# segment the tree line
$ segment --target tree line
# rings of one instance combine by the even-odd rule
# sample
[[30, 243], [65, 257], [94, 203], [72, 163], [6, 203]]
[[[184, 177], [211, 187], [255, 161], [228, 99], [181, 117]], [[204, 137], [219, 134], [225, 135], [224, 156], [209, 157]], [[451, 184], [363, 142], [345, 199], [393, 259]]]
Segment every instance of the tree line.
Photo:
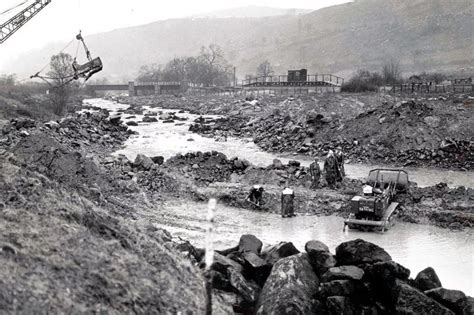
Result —
[[214, 86], [223, 86], [230, 85], [233, 81], [233, 68], [225, 58], [223, 49], [217, 45], [212, 44], [206, 47], [202, 47], [199, 54], [196, 56], [178, 57], [174, 58], [164, 65], [160, 65], [154, 64], [142, 66], [139, 71], [137, 81], [144, 82], [173, 81], [186, 82], [205, 87]]

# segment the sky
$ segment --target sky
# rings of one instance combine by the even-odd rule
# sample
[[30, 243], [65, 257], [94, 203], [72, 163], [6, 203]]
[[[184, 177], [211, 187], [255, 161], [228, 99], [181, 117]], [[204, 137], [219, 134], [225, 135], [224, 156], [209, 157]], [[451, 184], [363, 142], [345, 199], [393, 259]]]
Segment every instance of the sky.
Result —
[[[349, 0], [214, 0], [174, 0], [170, 1], [150, 0], [52, 0], [50, 4], [39, 13], [16, 33], [0, 46], [0, 73], [5, 62], [19, 54], [27, 52], [33, 49], [42, 47], [51, 42], [69, 42], [81, 30], [84, 35], [108, 31], [119, 28], [145, 24], [160, 20], [186, 17], [214, 11], [252, 5], [285, 8], [319, 9], [325, 7], [349, 2]], [[25, 0], [0, 0], [0, 13], [24, 1]], [[13, 13], [17, 13], [22, 10], [19, 8], [13, 12], [0, 16], [0, 23], [4, 23]], [[29, 0], [30, 4], [36, 0]]]

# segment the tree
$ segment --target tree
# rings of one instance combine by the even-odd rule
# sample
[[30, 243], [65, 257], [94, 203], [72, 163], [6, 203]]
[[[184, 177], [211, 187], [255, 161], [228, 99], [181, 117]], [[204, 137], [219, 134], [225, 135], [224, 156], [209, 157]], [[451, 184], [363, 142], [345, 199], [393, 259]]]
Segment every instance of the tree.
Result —
[[392, 59], [389, 62], [384, 64], [382, 68], [382, 76], [385, 82], [385, 84], [395, 84], [399, 82], [401, 77], [400, 63], [399, 62]]
[[257, 68], [257, 76], [265, 76], [263, 77], [269, 76], [274, 73], [271, 65], [269, 61], [267, 60], [266, 60], [260, 64]]
[[53, 86], [50, 92], [50, 99], [53, 104], [53, 112], [57, 115], [62, 115], [64, 112], [71, 92], [71, 88], [68, 82], [74, 72], [72, 66], [73, 58], [68, 54], [64, 53], [60, 53], [57, 55], [52, 55], [50, 65], [50, 70], [47, 75], [52, 81]]
[[137, 78], [137, 81], [142, 82], [156, 82], [162, 80], [163, 73], [162, 72], [162, 68], [160, 65], [154, 64], [150, 64], [152, 65], [145, 65], [141, 67], [140, 66], [139, 75]]

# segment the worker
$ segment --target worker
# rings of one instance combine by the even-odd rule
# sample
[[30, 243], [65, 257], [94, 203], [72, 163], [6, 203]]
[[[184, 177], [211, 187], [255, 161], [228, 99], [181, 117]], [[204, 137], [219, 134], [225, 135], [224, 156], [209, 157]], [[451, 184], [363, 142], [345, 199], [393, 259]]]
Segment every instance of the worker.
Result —
[[330, 188], [335, 188], [336, 179], [337, 171], [337, 163], [334, 154], [332, 150], [329, 150], [325, 160], [324, 165], [325, 176], [327, 183]]
[[313, 163], [310, 164], [309, 169], [312, 181], [311, 189], [312, 188], [318, 188], [321, 174], [321, 170], [317, 159], [315, 159]]
[[293, 190], [286, 186], [282, 192], [281, 199], [281, 214], [283, 218], [295, 216], [294, 211], [294, 194]]
[[344, 155], [341, 147], [337, 147], [334, 155], [335, 155], [336, 162], [337, 168], [337, 175], [336, 180], [338, 181], [342, 181], [342, 180], [345, 176], [344, 159]]
[[258, 208], [260, 208], [262, 204], [263, 199], [263, 195], [264, 189], [262, 186], [258, 185], [254, 185], [251, 189], [248, 197], [247, 200]]

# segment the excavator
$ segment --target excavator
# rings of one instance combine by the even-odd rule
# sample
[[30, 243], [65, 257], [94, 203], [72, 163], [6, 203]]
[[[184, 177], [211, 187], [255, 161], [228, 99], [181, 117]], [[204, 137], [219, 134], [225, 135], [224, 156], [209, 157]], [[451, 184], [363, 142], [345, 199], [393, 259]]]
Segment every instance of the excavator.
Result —
[[[34, 0], [34, 2], [28, 5], [28, 6], [0, 25], [0, 44], [4, 43], [9, 38], [31, 19], [48, 5], [51, 3], [51, 0]], [[97, 57], [93, 59], [90, 52], [85, 43], [84, 39], [81, 34], [81, 31], [76, 37], [78, 43], [83, 45], [88, 61], [82, 65], [77, 62], [77, 53], [71, 66], [73, 70], [72, 74], [63, 79], [64, 81], [62, 85], [66, 85], [72, 81], [82, 78], [86, 81], [90, 79], [91, 76], [103, 69], [103, 65], [101, 59]], [[0, 13], [0, 15], [11, 12], [16, 9], [31, 2], [30, 0], [25, 0], [17, 5]], [[31, 78], [41, 78], [49, 84], [52, 85], [49, 81], [53, 79], [49, 77], [41, 76], [40, 71], [30, 77]]]

